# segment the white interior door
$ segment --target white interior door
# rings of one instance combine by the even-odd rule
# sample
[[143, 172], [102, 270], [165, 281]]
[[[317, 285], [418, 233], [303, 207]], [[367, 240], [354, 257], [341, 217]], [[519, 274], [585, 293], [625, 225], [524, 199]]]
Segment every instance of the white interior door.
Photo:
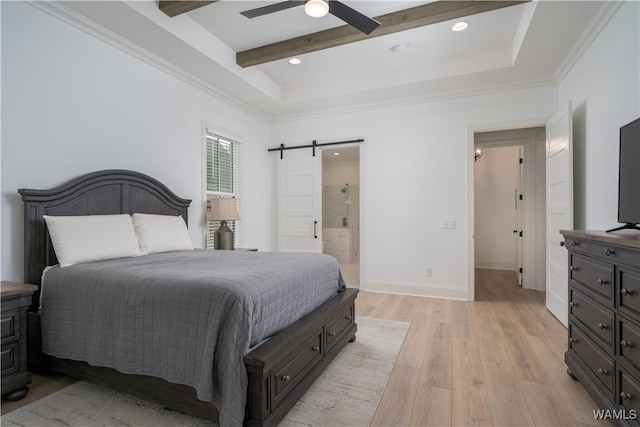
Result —
[[310, 148], [283, 151], [283, 159], [278, 159], [278, 216], [279, 220], [278, 235], [278, 250], [284, 252], [322, 252], [322, 197], [321, 156], [317, 149], [314, 157]]
[[570, 101], [565, 109], [560, 111], [546, 124], [546, 168], [547, 174], [546, 195], [546, 306], [566, 327], [568, 324], [568, 254], [565, 248], [560, 244], [563, 240], [560, 230], [573, 229], [573, 196], [572, 110]]

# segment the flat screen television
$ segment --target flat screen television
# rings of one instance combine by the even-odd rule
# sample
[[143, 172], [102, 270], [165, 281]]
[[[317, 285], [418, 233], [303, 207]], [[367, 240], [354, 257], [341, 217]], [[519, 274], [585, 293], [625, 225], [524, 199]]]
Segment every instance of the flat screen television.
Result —
[[625, 225], [607, 231], [615, 231], [623, 229], [633, 229], [640, 230], [639, 223], [640, 225], [640, 118], [620, 127], [619, 173], [618, 202], [618, 222]]

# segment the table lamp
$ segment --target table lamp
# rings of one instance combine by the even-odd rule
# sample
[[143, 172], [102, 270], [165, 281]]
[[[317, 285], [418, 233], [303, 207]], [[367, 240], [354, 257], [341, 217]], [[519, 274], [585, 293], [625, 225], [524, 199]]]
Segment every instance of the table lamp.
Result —
[[233, 232], [227, 225], [227, 221], [236, 220], [241, 220], [238, 214], [237, 199], [233, 198], [216, 198], [209, 201], [209, 208], [207, 214], [207, 221], [220, 221], [220, 225], [214, 234], [214, 249], [219, 250], [234, 250], [234, 241]]

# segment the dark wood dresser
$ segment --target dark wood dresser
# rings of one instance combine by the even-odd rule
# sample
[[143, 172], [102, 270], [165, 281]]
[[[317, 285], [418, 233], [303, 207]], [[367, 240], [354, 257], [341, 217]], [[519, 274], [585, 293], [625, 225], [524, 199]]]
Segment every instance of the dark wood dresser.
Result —
[[31, 382], [31, 374], [27, 368], [27, 325], [28, 309], [32, 302], [32, 293], [38, 289], [35, 285], [4, 281], [0, 283], [1, 339], [1, 382], [2, 396], [15, 401], [25, 396], [28, 391], [27, 385]]
[[631, 230], [611, 233], [601, 231], [563, 230], [564, 242], [569, 253], [568, 309], [569, 313], [568, 350], [565, 354], [565, 361], [568, 366], [568, 373], [582, 384], [599, 406], [593, 410], [610, 410], [614, 421], [622, 424], [637, 425], [640, 420], [640, 232]]

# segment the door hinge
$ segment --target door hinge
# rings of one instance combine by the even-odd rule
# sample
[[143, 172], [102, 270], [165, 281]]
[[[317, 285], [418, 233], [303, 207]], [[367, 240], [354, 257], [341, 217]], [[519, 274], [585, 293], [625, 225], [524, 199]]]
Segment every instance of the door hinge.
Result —
[[523, 269], [521, 266], [519, 269], [519, 273], [523, 274], [521, 273], [523, 273]]
[[523, 196], [521, 193], [519, 196], [519, 200], [523, 200]]
[[523, 164], [523, 158], [519, 158], [519, 163], [522, 164]]

